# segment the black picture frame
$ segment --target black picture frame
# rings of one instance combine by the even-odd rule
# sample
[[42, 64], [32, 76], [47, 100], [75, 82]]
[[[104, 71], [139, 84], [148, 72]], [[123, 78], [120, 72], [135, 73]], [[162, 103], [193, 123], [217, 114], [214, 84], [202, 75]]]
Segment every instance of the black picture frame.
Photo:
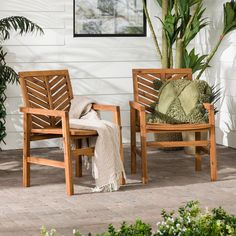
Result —
[[[129, 33], [131, 34], [125, 33], [121, 34], [123, 33], [106, 34], [108, 33], [100, 34], [78, 33], [75, 32], [75, 25], [76, 21], [75, 16], [76, 18], [75, 11], [75, 4], [76, 0], [73, 0], [73, 37], [146, 37], [147, 35], [147, 25], [145, 13], [143, 8], [143, 20], [142, 18], [143, 22], [143, 28], [142, 33], [134, 33], [136, 34]], [[146, 4], [146, 0], [145, 0], [145, 4]], [[141, 0], [140, 0], [141, 2], [143, 1]]]

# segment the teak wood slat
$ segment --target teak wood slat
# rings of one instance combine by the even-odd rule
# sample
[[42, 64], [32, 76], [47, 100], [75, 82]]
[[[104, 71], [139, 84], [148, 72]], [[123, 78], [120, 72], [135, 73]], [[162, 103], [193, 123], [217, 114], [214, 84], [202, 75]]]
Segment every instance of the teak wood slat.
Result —
[[49, 166], [61, 168], [65, 168], [65, 163], [60, 161], [51, 160], [38, 157], [34, 157], [30, 156], [32, 157], [27, 157], [27, 162], [34, 164], [37, 164]]
[[150, 88], [140, 83], [138, 85], [138, 90], [141, 90], [145, 92], [149, 93], [153, 95], [158, 96], [158, 92], [157, 91]]
[[47, 96], [47, 91], [46, 91], [44, 86], [43, 88], [39, 86], [38, 85], [33, 83], [34, 82], [29, 81], [25, 81], [25, 83], [27, 87], [28, 88], [29, 88], [38, 92], [39, 93], [44, 94], [42, 95]]
[[178, 124], [174, 125], [168, 124], [158, 124], [152, 123], [154, 124], [148, 123], [147, 122], [146, 129], [151, 130], [156, 130], [154, 129], [161, 131], [177, 131], [175, 132], [184, 131], [193, 131], [201, 129], [202, 130], [209, 129], [211, 126], [211, 124]]
[[63, 95], [68, 92], [67, 88], [65, 87], [67, 86], [63, 87], [59, 90], [61, 91], [57, 91], [59, 92], [54, 95], [53, 96], [53, 100], [56, 101], [57, 101], [57, 99], [61, 97]]
[[156, 142], [152, 141], [154, 142], [147, 142], [147, 146], [152, 147], [156, 147], [154, 146], [161, 147], [179, 147], [196, 146], [207, 146], [209, 145], [209, 141], [183, 141], [185, 142], [181, 141], [170, 141], [166, 142], [162, 141], [160, 142]]
[[[34, 164], [45, 165], [65, 169], [66, 191], [69, 196], [74, 193], [72, 171], [72, 154], [76, 160], [76, 176], [82, 177], [82, 155], [94, 156], [94, 147], [81, 148], [81, 145], [76, 145], [76, 149], [72, 151], [71, 148], [71, 140], [73, 139], [76, 143], [81, 144], [81, 139], [97, 136], [98, 134], [95, 130], [75, 129], [69, 127], [69, 112], [71, 101], [73, 94], [69, 74], [67, 70], [54, 70], [50, 71], [40, 71], [20, 72], [19, 74], [21, 87], [24, 103], [24, 107], [19, 108], [24, 115], [24, 134], [23, 157], [23, 187], [30, 187], [30, 164]], [[63, 138], [64, 154], [64, 161], [59, 161], [51, 160], [39, 157], [30, 156], [30, 141], [44, 140], [58, 137]], [[120, 152], [122, 161], [124, 161], [121, 131], [120, 110], [118, 106], [108, 105], [93, 104], [94, 110], [109, 111], [113, 112], [113, 119], [116, 124], [120, 126], [120, 135], [121, 139]], [[122, 183], [124, 183], [124, 179], [122, 179]]]
[[139, 89], [138, 94], [149, 99], [154, 102], [158, 101], [158, 97], [151, 94], [143, 91], [141, 89], [140, 91]]
[[[134, 101], [130, 101], [131, 151], [131, 173], [136, 173], [137, 166], [136, 161], [136, 155], [141, 156], [142, 183], [148, 183], [148, 172], [147, 149], [149, 147], [179, 147], [196, 146], [195, 164], [195, 170], [201, 170], [201, 150], [210, 155], [210, 172], [211, 180], [213, 181], [217, 180], [217, 167], [215, 133], [215, 127], [214, 106], [210, 104], [203, 104], [205, 109], [208, 111], [209, 118], [209, 122], [205, 124], [164, 124], [146, 123], [146, 114], [153, 111], [150, 107], [151, 102], [158, 102], [159, 91], [154, 89], [153, 81], [156, 79], [162, 81], [183, 79], [192, 80], [192, 70], [187, 68], [188, 69], [133, 69], [133, 81]], [[194, 132], [196, 137], [196, 141], [147, 141], [147, 133], [155, 133], [184, 132]], [[199, 134], [204, 131], [209, 133], [209, 140], [200, 140]], [[141, 150], [136, 147], [136, 133], [140, 132]]]
[[79, 156], [84, 155], [89, 156], [93, 156], [94, 154], [94, 148], [80, 148], [82, 149], [77, 149], [72, 151], [74, 155]]
[[51, 125], [49, 124], [51, 123], [48, 123], [44, 120], [40, 119], [36, 116], [31, 116], [32, 122], [35, 123], [38, 127], [43, 128]]

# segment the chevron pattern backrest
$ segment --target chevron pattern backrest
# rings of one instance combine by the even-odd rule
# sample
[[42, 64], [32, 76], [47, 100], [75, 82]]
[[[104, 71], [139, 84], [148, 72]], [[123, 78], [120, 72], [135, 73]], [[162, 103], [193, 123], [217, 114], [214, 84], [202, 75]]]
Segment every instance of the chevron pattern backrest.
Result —
[[152, 108], [151, 106], [152, 104], [157, 102], [159, 97], [159, 91], [155, 89], [154, 88], [153, 80], [160, 80], [164, 81], [168, 80], [187, 79], [192, 80], [192, 70], [190, 69], [133, 69], [133, 81], [134, 101], [135, 101], [145, 106], [147, 112], [152, 112]]
[[[25, 106], [33, 108], [38, 108], [54, 110], [60, 110], [69, 111], [71, 102], [73, 95], [68, 70], [52, 70], [48, 71], [37, 71], [19, 72], [20, 82], [22, 92]], [[32, 128], [37, 128], [56, 127], [60, 125], [61, 121], [60, 117], [54, 117], [38, 115], [32, 115]]]

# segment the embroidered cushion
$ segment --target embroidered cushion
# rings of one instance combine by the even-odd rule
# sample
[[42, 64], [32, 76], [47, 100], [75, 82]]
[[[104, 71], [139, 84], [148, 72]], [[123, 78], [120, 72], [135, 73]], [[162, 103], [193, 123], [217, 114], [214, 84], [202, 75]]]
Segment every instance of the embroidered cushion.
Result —
[[[208, 116], [205, 109], [204, 110], [203, 103], [209, 102], [212, 95], [212, 90], [208, 83], [202, 80], [183, 80], [170, 80], [163, 83], [159, 89], [159, 99], [158, 103], [154, 105], [155, 107], [154, 112], [148, 115], [148, 122], [153, 123], [168, 123], [172, 124], [189, 123], [206, 123], [208, 120]], [[154, 81], [157, 89], [161, 84]]]

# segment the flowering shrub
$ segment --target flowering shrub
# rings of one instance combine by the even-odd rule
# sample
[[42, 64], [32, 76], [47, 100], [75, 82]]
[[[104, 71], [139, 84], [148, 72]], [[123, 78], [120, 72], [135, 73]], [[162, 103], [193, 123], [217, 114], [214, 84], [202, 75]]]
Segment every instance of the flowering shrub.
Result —
[[[163, 210], [161, 214], [163, 219], [162, 221], [157, 223], [157, 228], [156, 233], [152, 232], [152, 229], [150, 225], [142, 222], [141, 220], [136, 220], [135, 224], [128, 225], [128, 224], [124, 222], [119, 229], [115, 229], [113, 225], [109, 225], [107, 232], [100, 234], [96, 234], [96, 236], [236, 236], [236, 216], [227, 214], [225, 210], [221, 207], [208, 211], [207, 208], [204, 212], [199, 208], [199, 203], [195, 201], [192, 201], [187, 203], [184, 207], [180, 207], [177, 214]], [[56, 236], [56, 232], [53, 228], [51, 231], [47, 231], [44, 227], [41, 230], [41, 236]], [[83, 236], [78, 230], [74, 230], [73, 233], [74, 236]], [[92, 236], [90, 233], [88, 236]]]
[[163, 221], [157, 224], [157, 232], [154, 236], [227, 236], [236, 236], [236, 217], [232, 215], [227, 214], [221, 207], [213, 209], [210, 213], [207, 209], [203, 214], [200, 208], [198, 202], [192, 201], [187, 203], [185, 207], [180, 207], [178, 210], [178, 214], [179, 215], [175, 216], [174, 212], [168, 213], [164, 210], [162, 212]]

